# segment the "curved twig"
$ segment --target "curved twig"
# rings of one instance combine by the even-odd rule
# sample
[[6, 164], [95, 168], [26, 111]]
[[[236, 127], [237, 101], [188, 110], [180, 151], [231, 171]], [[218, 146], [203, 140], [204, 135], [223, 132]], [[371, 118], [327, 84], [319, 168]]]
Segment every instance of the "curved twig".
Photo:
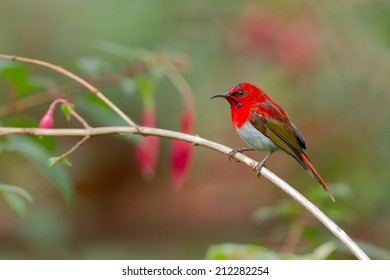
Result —
[[[26, 128], [12, 128], [4, 127], [0, 128], [0, 135], [17, 134], [23, 134], [39, 136], [82, 136], [87, 137], [117, 134], [128, 134], [150, 135], [181, 140], [211, 149], [227, 155], [232, 151], [232, 149], [216, 142], [194, 135], [162, 129], [137, 126], [139, 127], [101, 127], [85, 129], [48, 129]], [[366, 260], [370, 259], [355, 242], [336, 224], [311, 202], [291, 186], [265, 167], [261, 168], [261, 175], [266, 178], [289, 195], [298, 202], [311, 213], [341, 241], [358, 259]], [[252, 169], [252, 166], [258, 162], [241, 153], [236, 153], [233, 157], [237, 160], [243, 163]]]

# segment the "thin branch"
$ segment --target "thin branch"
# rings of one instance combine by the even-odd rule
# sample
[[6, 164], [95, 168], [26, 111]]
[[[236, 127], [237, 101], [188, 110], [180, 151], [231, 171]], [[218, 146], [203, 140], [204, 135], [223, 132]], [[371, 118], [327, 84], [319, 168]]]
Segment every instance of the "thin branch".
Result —
[[72, 79], [82, 85], [89, 90], [94, 94], [106, 104], [119, 116], [130, 126], [135, 127], [136, 125], [130, 118], [113, 103], [104, 95], [96, 88], [91, 84], [85, 80], [76, 75], [60, 66], [57, 66], [47, 62], [35, 59], [32, 59], [23, 57], [15, 56], [0, 54], [0, 58], [32, 64], [39, 65], [51, 69]]
[[[50, 162], [50, 167], [54, 165], [63, 159], [67, 157], [72, 153], [75, 151], [91, 137], [92, 136], [86, 135], [71, 148], [67, 151]], [[91, 127], [84, 118], [79, 115], [72, 107], [69, 103], [65, 103], [65, 104], [68, 108], [68, 109], [72, 116], [76, 118], [84, 127], [87, 130], [91, 129]]]
[[69, 111], [73, 117], [74, 117], [83, 125], [85, 129], [90, 129], [91, 127], [84, 118], [79, 115], [70, 105], [71, 104], [66, 104], [66, 107], [67, 105]]
[[55, 158], [51, 161], [49, 166], [51, 167], [55, 165], [57, 163], [63, 159], [67, 157], [72, 153], [75, 151], [83, 144], [89, 139], [90, 139], [91, 136], [87, 135], [80, 140], [71, 148], [67, 151], [59, 156]]
[[[168, 130], [146, 127], [102, 127], [86, 129], [49, 129], [27, 128], [18, 128], [2, 127], [0, 130], [0, 135], [17, 134], [23, 134], [39, 136], [83, 136], [87, 137], [117, 134], [139, 134], [145, 136], [150, 135], [186, 141], [196, 145], [205, 147], [227, 155], [233, 150], [221, 144], [196, 136]], [[323, 224], [359, 259], [368, 260], [369, 258], [362, 250], [344, 231], [313, 204], [296, 190], [265, 167], [261, 168], [261, 175], [266, 178], [289, 195], [298, 202], [305, 208]], [[258, 162], [241, 153], [236, 153], [233, 157], [251, 168]]]

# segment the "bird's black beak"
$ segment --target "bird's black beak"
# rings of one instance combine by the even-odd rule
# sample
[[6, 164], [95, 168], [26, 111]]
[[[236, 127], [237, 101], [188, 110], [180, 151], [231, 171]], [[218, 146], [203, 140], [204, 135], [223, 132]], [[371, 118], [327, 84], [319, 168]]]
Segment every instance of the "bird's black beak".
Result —
[[210, 99], [221, 97], [219, 98], [229, 98], [230, 96], [230, 95], [226, 93], [227, 94], [223, 93], [221, 94], [217, 94], [211, 97]]

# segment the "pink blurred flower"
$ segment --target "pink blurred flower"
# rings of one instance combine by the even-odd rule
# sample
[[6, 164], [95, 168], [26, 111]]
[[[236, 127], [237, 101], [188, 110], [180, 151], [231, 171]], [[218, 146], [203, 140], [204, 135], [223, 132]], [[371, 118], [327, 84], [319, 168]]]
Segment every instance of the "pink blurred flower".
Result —
[[297, 71], [300, 72], [311, 69], [314, 65], [317, 57], [318, 49], [318, 44], [317, 31], [314, 24], [308, 21], [301, 22], [297, 22], [287, 27], [281, 35], [280, 41], [278, 45], [277, 54], [278, 59], [285, 67], [293, 72]]
[[254, 52], [271, 54], [278, 42], [280, 32], [283, 28], [283, 22], [279, 15], [276, 14], [271, 11], [266, 10], [253, 7], [246, 12], [245, 12], [240, 21], [239, 24], [241, 31], [241, 35], [243, 38], [246, 45], [247, 50]]
[[[153, 136], [144, 136], [135, 146], [135, 154], [137, 163], [142, 174], [145, 179], [151, 179], [154, 175], [155, 169], [157, 164], [159, 153], [159, 141], [160, 143], [159, 137]], [[141, 125], [149, 127], [155, 127], [156, 123], [156, 119], [155, 112], [151, 110], [145, 110], [142, 114], [141, 121]]]
[[[172, 183], [176, 189], [180, 189], [184, 181], [191, 161], [192, 155], [192, 144], [190, 143], [179, 140], [173, 140], [171, 148], [171, 161]], [[181, 132], [191, 134], [194, 120], [193, 112], [189, 111], [184, 111], [181, 117], [181, 123], [180, 130]]]
[[317, 58], [319, 45], [318, 40], [318, 29], [313, 19], [310, 15], [310, 11], [305, 10], [291, 18], [284, 16], [281, 11], [255, 5], [249, 5], [240, 18], [238, 22], [238, 31], [231, 40], [233, 49], [237, 51], [241, 54], [260, 54], [273, 62], [281, 65], [293, 74], [301, 74], [311, 70], [315, 64]]

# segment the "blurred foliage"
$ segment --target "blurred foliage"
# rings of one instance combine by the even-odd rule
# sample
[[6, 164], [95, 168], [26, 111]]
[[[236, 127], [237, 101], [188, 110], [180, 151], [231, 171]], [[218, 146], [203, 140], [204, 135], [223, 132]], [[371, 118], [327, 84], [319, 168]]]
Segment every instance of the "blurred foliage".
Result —
[[19, 187], [0, 183], [0, 193], [2, 193], [3, 197], [6, 202], [18, 215], [22, 217], [26, 215], [26, 205], [25, 201], [30, 202], [34, 201], [33, 200], [33, 199], [29, 193], [23, 189]]
[[34, 139], [30, 137], [26, 136], [19, 136], [9, 135], [6, 141], [2, 143], [2, 149], [7, 152], [17, 152], [21, 154], [28, 159], [46, 176], [48, 180], [52, 181], [62, 192], [64, 196], [68, 201], [72, 200], [74, 193], [73, 193], [71, 181], [68, 175], [62, 166], [58, 165], [51, 168], [49, 168], [48, 163], [48, 159], [50, 158], [50, 154], [46, 148], [44, 147]]
[[209, 248], [206, 255], [206, 259], [217, 260], [251, 260], [255, 259], [262, 260], [286, 260], [284, 259], [297, 260], [302, 259], [321, 260], [325, 259], [336, 249], [334, 244], [331, 242], [324, 244], [314, 250], [313, 253], [304, 255], [299, 255], [288, 253], [280, 253], [273, 251], [261, 246], [251, 245], [226, 244], [220, 245], [214, 245]]
[[[387, 78], [390, 68], [390, 6], [387, 0], [367, 0], [335, 2], [296, 0], [264, 1], [209, 1], [149, 0], [120, 1], [58, 1], [38, 0], [33, 3], [3, 0], [0, 12], [0, 51], [5, 53], [40, 59], [60, 65], [87, 79], [138, 123], [145, 106], [155, 107], [158, 127], [178, 130], [184, 100], [164, 73], [164, 63], [172, 64], [184, 75], [195, 93], [196, 134], [235, 147], [243, 145], [231, 127], [227, 105], [208, 101], [213, 94], [225, 91], [238, 82], [249, 81], [259, 86], [286, 109], [294, 123], [302, 132], [308, 145], [308, 153], [315, 166], [331, 187], [337, 202], [332, 203], [317, 184], [293, 161], [282, 155], [274, 155], [267, 166], [302, 192], [337, 223], [375, 259], [388, 259], [390, 245], [389, 202], [390, 129], [388, 125], [390, 100]], [[0, 136], [0, 194], [5, 201], [0, 203], [0, 258], [146, 258], [204, 258], [215, 259], [298, 259], [302, 258], [321, 259], [353, 258], [343, 246], [301, 207], [287, 198], [263, 179], [257, 180], [250, 171], [208, 151], [197, 150], [196, 158], [183, 189], [171, 192], [167, 165], [168, 141], [161, 141], [161, 154], [154, 179], [146, 183], [137, 168], [132, 147], [140, 137], [108, 137], [90, 140], [69, 157], [73, 167], [61, 163], [48, 168], [48, 162], [73, 146], [76, 139], [35, 138], [28, 136]], [[0, 122], [1, 126], [36, 127], [52, 100], [59, 97], [68, 98], [91, 126], [123, 125], [123, 121], [93, 95], [56, 73], [34, 66], [0, 60]], [[74, 117], [68, 122], [58, 109], [55, 114], [55, 127], [80, 127]], [[9, 209], [25, 219], [19, 220]]]

